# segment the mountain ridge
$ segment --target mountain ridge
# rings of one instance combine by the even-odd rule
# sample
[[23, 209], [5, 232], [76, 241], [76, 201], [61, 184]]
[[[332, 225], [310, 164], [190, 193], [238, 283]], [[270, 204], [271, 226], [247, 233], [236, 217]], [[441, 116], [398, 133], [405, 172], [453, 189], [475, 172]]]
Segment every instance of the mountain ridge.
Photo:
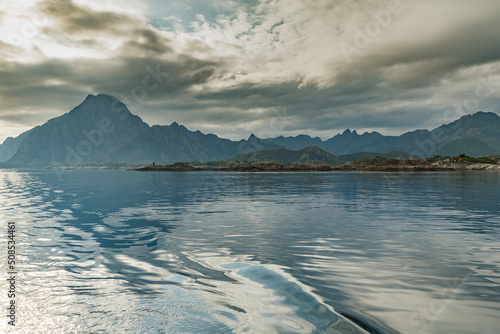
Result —
[[336, 156], [316, 146], [311, 146], [296, 151], [283, 148], [274, 149], [241, 154], [226, 162], [229, 163], [274, 163], [286, 165], [339, 165], [349, 163], [358, 160], [379, 157], [383, 158], [402, 159], [408, 159], [411, 157], [408, 153], [400, 151], [378, 152], [361, 152], [352, 154]]
[[103, 94], [94, 95], [89, 94], [83, 102], [68, 112], [30, 130], [15, 138], [8, 138], [0, 146], [0, 161], [4, 167], [18, 166], [73, 165], [91, 163], [150, 163], [155, 161], [162, 163], [185, 161], [197, 161], [204, 162], [230, 159], [242, 154], [282, 148], [293, 151], [297, 151], [314, 146], [335, 156], [352, 154], [362, 152], [374, 152], [403, 151], [417, 157], [466, 154], [470, 156], [500, 155], [500, 116], [491, 112], [480, 112], [462, 117], [450, 123], [442, 125], [432, 130], [421, 129], [407, 132], [399, 136], [385, 136], [377, 132], [358, 134], [356, 130], [348, 129], [326, 140], [304, 134], [293, 137], [280, 137], [263, 139], [251, 134], [247, 140], [234, 141], [198, 131], [192, 131], [174, 121], [171, 125], [148, 125], [139, 116], [132, 114], [125, 104], [112, 96]]

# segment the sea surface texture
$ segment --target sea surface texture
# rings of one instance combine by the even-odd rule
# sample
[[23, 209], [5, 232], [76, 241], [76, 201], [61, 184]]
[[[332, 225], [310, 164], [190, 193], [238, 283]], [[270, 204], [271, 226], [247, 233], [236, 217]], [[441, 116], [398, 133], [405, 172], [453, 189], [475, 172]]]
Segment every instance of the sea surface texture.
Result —
[[[2, 272], [0, 283], [0, 333], [384, 333], [500, 333], [500, 172], [420, 173], [413, 174], [344, 172], [324, 173], [227, 173], [217, 172], [175, 173], [146, 173], [117, 170], [54, 170], [0, 171], [0, 256]], [[7, 322], [7, 224], [16, 222], [17, 271], [16, 284], [16, 331]]]

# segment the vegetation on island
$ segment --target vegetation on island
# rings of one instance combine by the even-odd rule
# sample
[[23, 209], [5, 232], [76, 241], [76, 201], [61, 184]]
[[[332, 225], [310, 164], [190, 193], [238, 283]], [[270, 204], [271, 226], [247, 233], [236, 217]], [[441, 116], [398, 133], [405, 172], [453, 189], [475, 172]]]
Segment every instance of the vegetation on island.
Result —
[[[239, 156], [231, 160], [206, 163], [195, 162], [191, 163], [179, 162], [173, 164], [151, 165], [135, 169], [139, 171], [176, 171], [180, 172], [195, 171], [239, 171], [243, 172], [276, 171], [385, 171], [389, 172], [396, 171], [406, 172], [417, 171], [441, 171], [491, 169], [500, 169], [500, 156], [492, 156], [475, 158], [463, 154], [453, 157], [434, 156], [429, 158], [411, 158], [406, 154], [391, 152], [387, 153], [385, 157], [375, 153], [368, 153], [358, 154], [358, 156], [370, 156], [364, 158], [348, 162], [346, 156], [338, 157], [325, 152], [318, 148], [308, 148], [300, 151], [291, 151], [283, 149], [263, 151]], [[386, 157], [397, 154], [405, 157]], [[324, 160], [318, 159], [318, 157], [324, 158]]]

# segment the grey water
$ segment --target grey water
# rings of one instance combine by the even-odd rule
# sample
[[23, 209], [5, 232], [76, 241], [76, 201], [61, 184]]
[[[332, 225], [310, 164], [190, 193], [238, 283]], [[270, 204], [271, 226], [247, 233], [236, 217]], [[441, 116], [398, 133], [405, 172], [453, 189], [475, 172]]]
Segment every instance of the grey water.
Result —
[[[0, 245], [3, 277], [0, 281], [0, 332], [25, 333], [499, 333], [500, 327], [500, 172], [431, 173], [225, 173], [219, 172], [175, 173], [146, 173], [118, 170], [42, 170], [22, 171], [2, 170], [0, 174]], [[8, 221], [16, 222], [18, 277], [16, 284], [18, 321], [15, 331], [7, 324], [6, 246]]]

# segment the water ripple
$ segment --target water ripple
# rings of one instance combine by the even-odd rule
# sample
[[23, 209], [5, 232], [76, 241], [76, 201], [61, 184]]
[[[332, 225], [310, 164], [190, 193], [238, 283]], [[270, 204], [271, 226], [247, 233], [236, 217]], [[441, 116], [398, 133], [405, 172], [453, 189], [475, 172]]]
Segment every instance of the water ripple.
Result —
[[[291, 173], [287, 174], [203, 173], [137, 173], [122, 171], [65, 171], [62, 176], [50, 171], [0, 171], [0, 222], [16, 221], [19, 249], [19, 333], [60, 333], [81, 332], [104, 333], [361, 333], [444, 333], [494, 332], [500, 325], [500, 266], [499, 173], [437, 173], [402, 175], [375, 173]], [[6, 291], [7, 280], [1, 280], [0, 291]], [[0, 246], [4, 247], [6, 236], [2, 229]], [[3, 321], [0, 330], [10, 332]]]

